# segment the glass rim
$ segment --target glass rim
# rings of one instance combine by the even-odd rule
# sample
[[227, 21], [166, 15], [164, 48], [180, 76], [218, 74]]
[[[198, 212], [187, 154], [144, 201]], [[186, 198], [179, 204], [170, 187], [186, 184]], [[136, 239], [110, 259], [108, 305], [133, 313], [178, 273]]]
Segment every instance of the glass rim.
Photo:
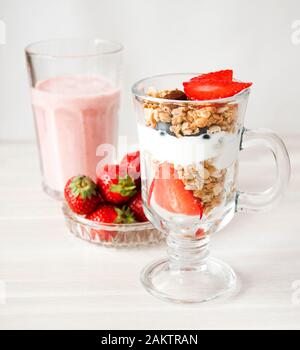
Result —
[[[195, 77], [205, 73], [178, 72], [180, 73], [168, 73], [155, 75], [148, 77], [142, 79], [138, 81], [133, 85], [131, 90], [133, 95], [139, 99], [151, 102], [158, 103], [181, 104], [179, 105], [192, 104], [202, 104], [227, 103], [236, 101], [236, 99], [239, 99], [250, 94], [251, 87], [247, 88], [232, 96], [224, 98], [213, 99], [209, 100], [176, 100], [160, 98], [150, 96], [145, 94], [138, 91], [138, 86], [143, 83], [147, 81], [152, 79], [161, 78], [165, 77], [165, 78], [178, 75], [190, 75]], [[241, 81], [237, 79], [233, 79], [234, 81], [241, 82]]]
[[115, 230], [122, 232], [135, 231], [139, 231], [151, 229], [155, 229], [151, 222], [137, 222], [129, 224], [118, 224], [100, 223], [94, 222], [72, 212], [68, 206], [66, 202], [64, 202], [62, 206], [62, 210], [65, 216], [66, 217], [74, 222], [84, 225], [92, 229], [104, 230], [111, 231], [117, 231]]
[[[49, 58], [55, 59], [62, 58], [68, 58], [72, 59], [81, 58], [90, 58], [99, 57], [107, 55], [111, 55], [119, 53], [124, 50], [124, 46], [120, 42], [112, 40], [107, 39], [103, 39], [99, 37], [63, 37], [61, 38], [56, 38], [44, 40], [33, 42], [29, 44], [25, 47], [25, 51], [26, 55], [31, 56]], [[104, 51], [99, 53], [93, 53], [71, 54], [59, 54], [43, 53], [39, 52], [38, 48], [40, 45], [47, 44], [55, 43], [70, 42], [70, 41], [93, 42], [95, 43], [108, 44], [115, 46], [113, 49]]]

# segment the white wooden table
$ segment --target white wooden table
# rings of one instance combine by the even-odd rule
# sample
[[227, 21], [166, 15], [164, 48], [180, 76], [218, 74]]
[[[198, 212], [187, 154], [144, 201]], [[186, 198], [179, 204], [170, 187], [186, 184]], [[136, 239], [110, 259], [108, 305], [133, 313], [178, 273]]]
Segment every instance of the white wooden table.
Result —
[[[213, 236], [211, 250], [214, 255], [230, 263], [239, 276], [241, 283], [235, 295], [206, 304], [186, 306], [169, 304], [156, 299], [146, 293], [139, 282], [139, 274], [145, 263], [164, 255], [165, 246], [148, 248], [115, 250], [96, 246], [82, 241], [69, 234], [65, 226], [59, 203], [48, 198], [41, 190], [35, 143], [0, 143], [0, 329], [191, 329], [248, 328], [271, 329], [300, 328], [300, 281], [300, 247], [300, 134], [285, 138], [292, 159], [293, 175], [289, 190], [280, 206], [266, 214], [237, 216], [224, 231]], [[269, 155], [253, 151], [242, 157], [244, 161], [241, 171], [242, 186], [252, 189], [261, 189], [272, 180], [273, 164]], [[298, 287], [298, 292], [291, 287]]]

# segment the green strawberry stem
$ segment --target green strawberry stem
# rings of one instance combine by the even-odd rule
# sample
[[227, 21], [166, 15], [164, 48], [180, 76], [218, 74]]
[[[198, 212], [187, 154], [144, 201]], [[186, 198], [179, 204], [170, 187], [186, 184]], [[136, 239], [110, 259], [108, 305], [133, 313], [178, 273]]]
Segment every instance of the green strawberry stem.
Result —
[[136, 222], [133, 215], [129, 207], [124, 206], [122, 209], [118, 208], [115, 208], [116, 211], [118, 215], [114, 222], [119, 224], [122, 223], [129, 224], [134, 223]]
[[90, 199], [97, 194], [97, 187], [95, 183], [89, 177], [83, 176], [76, 176], [71, 182], [69, 186], [71, 190], [73, 195], [76, 197], [80, 196], [83, 199]]
[[125, 197], [129, 196], [133, 196], [136, 192], [136, 186], [133, 180], [130, 176], [127, 175], [125, 178], [119, 178], [118, 180], [118, 184], [115, 184], [111, 185], [110, 190], [110, 191], [114, 193], [118, 193]]

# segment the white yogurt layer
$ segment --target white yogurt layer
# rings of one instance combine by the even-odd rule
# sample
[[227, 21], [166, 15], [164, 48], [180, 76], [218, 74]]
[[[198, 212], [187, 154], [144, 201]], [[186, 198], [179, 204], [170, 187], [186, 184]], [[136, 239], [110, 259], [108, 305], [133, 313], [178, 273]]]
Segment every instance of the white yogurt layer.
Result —
[[206, 139], [201, 136], [191, 136], [179, 138], [167, 134], [161, 135], [160, 132], [150, 127], [143, 126], [139, 126], [139, 132], [140, 146], [142, 150], [150, 152], [153, 158], [161, 162], [167, 161], [175, 165], [180, 165], [185, 166], [190, 164], [197, 163], [213, 158], [215, 167], [219, 169], [226, 168], [231, 165], [236, 158], [239, 148], [239, 136], [222, 131], [211, 135], [209, 139]]

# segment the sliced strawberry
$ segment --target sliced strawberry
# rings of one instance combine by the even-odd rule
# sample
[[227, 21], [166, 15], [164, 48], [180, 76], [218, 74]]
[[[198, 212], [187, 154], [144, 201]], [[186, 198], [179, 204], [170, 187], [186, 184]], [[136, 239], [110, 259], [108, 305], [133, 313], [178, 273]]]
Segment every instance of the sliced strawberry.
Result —
[[148, 199], [147, 202], [148, 206], [150, 206], [153, 193], [155, 184], [155, 178], [154, 178], [151, 183], [150, 186], [148, 195]]
[[246, 83], [231, 81], [221, 81], [209, 79], [204, 79], [199, 81], [194, 81], [183, 83], [185, 92], [188, 97], [192, 100], [211, 100], [215, 99], [231, 97], [252, 85], [252, 83]]
[[199, 215], [201, 219], [203, 212], [203, 210], [201, 202], [193, 196], [193, 192], [185, 189], [183, 182], [178, 178], [178, 174], [173, 165], [165, 162], [159, 166], [159, 170], [154, 183], [154, 195], [156, 203], [161, 207], [169, 212], [179, 214], [193, 216]]
[[213, 72], [205, 74], [202, 74], [198, 76], [191, 79], [190, 81], [198, 81], [206, 79], [221, 80], [228, 81], [232, 81], [233, 79], [233, 70], [220, 70], [222, 71]]

